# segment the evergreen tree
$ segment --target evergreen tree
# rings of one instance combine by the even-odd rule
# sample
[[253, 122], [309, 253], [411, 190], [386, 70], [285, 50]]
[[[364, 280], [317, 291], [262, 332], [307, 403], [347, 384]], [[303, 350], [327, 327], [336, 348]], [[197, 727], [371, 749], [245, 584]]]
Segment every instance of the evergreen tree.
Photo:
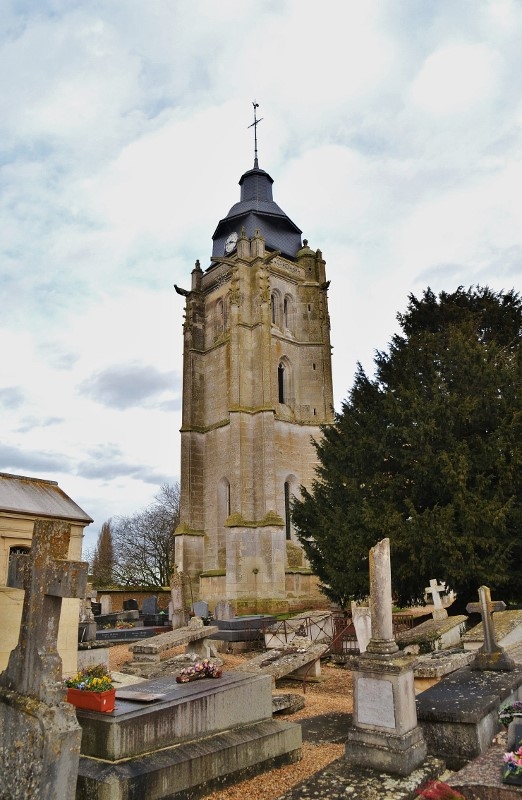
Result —
[[368, 549], [387, 535], [391, 541], [393, 586], [399, 601], [405, 603], [420, 599], [430, 577], [445, 581], [465, 601], [475, 597], [478, 586], [486, 584], [507, 600], [522, 600], [522, 572], [518, 541], [522, 526], [522, 301], [514, 291], [494, 293], [486, 287], [460, 288], [452, 294], [442, 292], [437, 298], [429, 288], [420, 300], [410, 294], [407, 312], [397, 316], [403, 333], [394, 336], [388, 351], [375, 354], [375, 379], [369, 379], [359, 365], [352, 390], [332, 426], [323, 428], [323, 439], [316, 444], [319, 461], [316, 481], [293, 505], [293, 522], [307, 555], [328, 596], [344, 606], [351, 599], [368, 594]]
[[103, 523], [97, 542], [92, 559], [91, 570], [93, 583], [97, 588], [111, 586], [113, 579], [113, 571], [115, 560], [114, 551], [113, 536], [111, 526], [111, 519]]

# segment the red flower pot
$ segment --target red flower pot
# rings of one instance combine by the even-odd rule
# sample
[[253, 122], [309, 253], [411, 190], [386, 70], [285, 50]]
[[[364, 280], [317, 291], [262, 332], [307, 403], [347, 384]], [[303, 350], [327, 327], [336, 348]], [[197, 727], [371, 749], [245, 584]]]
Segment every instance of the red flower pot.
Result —
[[74, 688], [67, 688], [67, 701], [76, 707], [81, 709], [102, 712], [113, 712], [115, 705], [115, 701], [116, 689], [112, 689], [102, 692], [87, 691]]

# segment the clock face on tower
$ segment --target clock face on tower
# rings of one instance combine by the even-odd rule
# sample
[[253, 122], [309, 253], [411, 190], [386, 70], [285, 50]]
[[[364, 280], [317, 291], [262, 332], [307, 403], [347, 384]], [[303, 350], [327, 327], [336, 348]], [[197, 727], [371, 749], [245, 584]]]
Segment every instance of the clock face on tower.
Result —
[[229, 255], [235, 250], [237, 245], [238, 235], [236, 232], [232, 232], [226, 239], [224, 249], [225, 255]]

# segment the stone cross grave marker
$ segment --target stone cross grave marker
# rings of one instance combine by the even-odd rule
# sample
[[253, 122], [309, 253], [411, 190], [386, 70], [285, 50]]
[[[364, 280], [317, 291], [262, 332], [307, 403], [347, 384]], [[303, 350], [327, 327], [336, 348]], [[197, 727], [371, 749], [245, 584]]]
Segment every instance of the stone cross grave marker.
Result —
[[13, 556], [10, 563], [8, 582], [10, 586], [25, 589], [19, 639], [16, 648], [11, 652], [7, 668], [0, 676], [0, 684], [25, 695], [31, 696], [45, 703], [51, 704], [63, 701], [62, 666], [57, 648], [58, 630], [63, 598], [80, 598], [85, 595], [87, 582], [87, 563], [67, 561], [70, 533], [70, 524], [38, 519], [35, 523], [30, 553]]
[[481, 586], [478, 591], [479, 595], [479, 602], [469, 603], [466, 607], [467, 613], [481, 613], [484, 638], [484, 644], [477, 652], [471, 665], [471, 669], [482, 670], [512, 671], [516, 665], [514, 661], [496, 641], [494, 620], [492, 616], [493, 612], [505, 610], [506, 606], [503, 601], [492, 601], [489, 587]]
[[440, 595], [441, 592], [445, 591], [446, 585], [443, 581], [439, 586], [436, 579], [430, 579], [430, 584], [425, 590], [426, 595], [431, 594], [434, 607], [434, 610], [432, 614], [433, 619], [438, 620], [444, 619], [448, 617], [447, 610], [443, 607]]
[[61, 521], [36, 519], [30, 553], [15, 555], [10, 563], [8, 585], [25, 590], [18, 645], [11, 652], [6, 670], [0, 674], [0, 773], [2, 796], [14, 800], [33, 797], [43, 800], [74, 800], [82, 733], [73, 706], [65, 702], [65, 691], [62, 681], [62, 664], [57, 648], [58, 631], [63, 598], [80, 598], [85, 595], [88, 563], [67, 561], [70, 537], [70, 525]]

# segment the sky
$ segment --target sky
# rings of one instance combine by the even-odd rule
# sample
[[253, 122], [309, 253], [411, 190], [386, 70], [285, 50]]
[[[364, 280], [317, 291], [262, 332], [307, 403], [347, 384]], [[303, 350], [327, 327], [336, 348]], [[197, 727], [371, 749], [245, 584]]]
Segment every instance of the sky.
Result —
[[522, 2], [516, 0], [187, 0], [0, 0], [0, 352], [0, 471], [55, 480], [95, 521], [86, 530], [85, 545], [94, 546], [103, 521], [144, 509], [163, 484], [179, 481], [182, 371], [183, 300], [172, 285], [188, 288], [196, 259], [209, 266], [214, 228], [239, 198], [240, 176], [253, 166], [253, 102], [257, 101], [259, 165], [274, 178], [274, 200], [325, 258], [329, 289], [335, 406], [338, 411], [352, 385], [358, 361], [372, 375], [376, 350], [386, 350], [410, 296], [477, 285], [522, 290]]

